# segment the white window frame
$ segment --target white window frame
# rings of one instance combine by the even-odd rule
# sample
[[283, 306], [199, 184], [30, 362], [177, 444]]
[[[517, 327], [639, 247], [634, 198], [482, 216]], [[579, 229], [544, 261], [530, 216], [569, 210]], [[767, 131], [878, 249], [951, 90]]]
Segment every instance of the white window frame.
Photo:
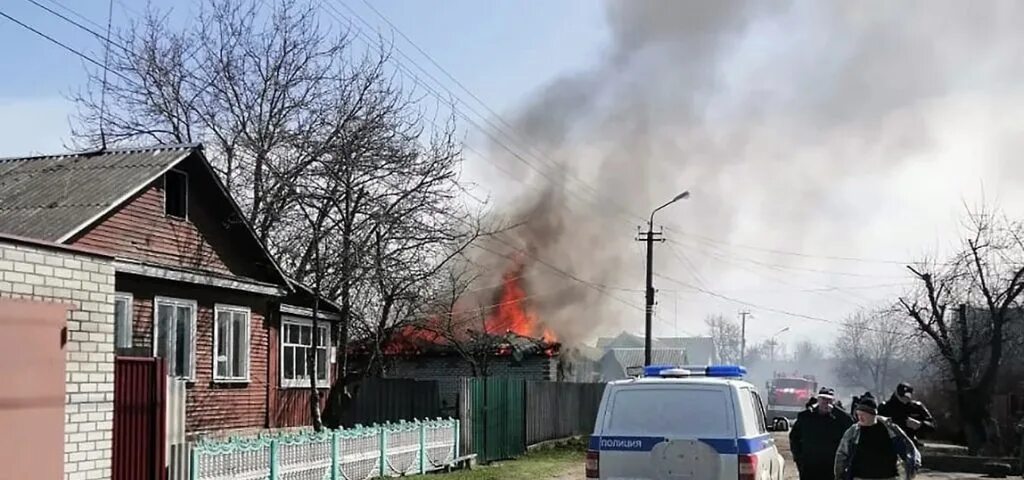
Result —
[[153, 309], [153, 330], [152, 353], [155, 358], [158, 353], [159, 327], [159, 305], [186, 306], [191, 307], [193, 314], [191, 320], [191, 326], [190, 371], [188, 376], [183, 378], [190, 382], [194, 382], [196, 377], [196, 337], [198, 314], [199, 316], [197, 301], [170, 297], [164, 297], [158, 296], [154, 298]]
[[[312, 327], [312, 320], [288, 316], [282, 316], [281, 319], [279, 333], [279, 372], [280, 384], [282, 388], [309, 388], [310, 384], [308, 376], [302, 378], [290, 379], [285, 379], [284, 359], [286, 325], [307, 326]], [[324, 380], [317, 379], [317, 388], [330, 388], [331, 366], [331, 356], [332, 346], [330, 334], [330, 324], [322, 320], [318, 322], [318, 328], [325, 331], [328, 344], [323, 347], [327, 360], [327, 371]], [[288, 345], [307, 347], [307, 346], [292, 343]], [[315, 336], [311, 334], [311, 341], [315, 344]]]
[[[181, 220], [189, 220], [189, 177], [188, 173], [182, 170], [172, 169], [164, 173], [163, 180], [164, 185], [163, 192], [163, 209], [165, 217]], [[185, 215], [181, 217], [174, 215], [168, 214], [167, 209], [168, 188], [167, 183], [167, 176], [172, 173], [181, 175], [184, 177]]]
[[127, 325], [120, 325], [120, 328], [128, 328], [128, 346], [122, 346], [118, 344], [117, 332], [119, 327], [117, 324], [118, 320], [115, 314], [115, 332], [114, 341], [115, 349], [125, 349], [132, 348], [134, 343], [133, 333], [134, 317], [133, 305], [134, 301], [132, 293], [116, 292], [114, 293], [115, 306], [117, 301], [125, 301], [126, 305], [125, 310], [127, 317]]
[[[222, 304], [215, 304], [213, 320], [213, 349], [211, 353], [213, 378], [216, 383], [246, 383], [250, 382], [251, 361], [251, 311], [250, 307]], [[243, 363], [244, 375], [237, 377], [228, 376], [219, 374], [217, 352], [219, 352], [220, 338], [218, 324], [221, 312], [242, 313], [245, 315], [244, 348], [244, 358]]]

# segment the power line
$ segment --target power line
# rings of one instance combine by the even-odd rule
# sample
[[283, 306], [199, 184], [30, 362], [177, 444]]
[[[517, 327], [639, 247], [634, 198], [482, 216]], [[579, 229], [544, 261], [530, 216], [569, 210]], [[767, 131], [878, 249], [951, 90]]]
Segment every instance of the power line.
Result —
[[[75, 26], [82, 30], [87, 32], [108, 45], [113, 45], [125, 51], [129, 50], [117, 42], [110, 40], [109, 35], [109, 30], [107, 35], [102, 34], [85, 26], [46, 6], [41, 4], [35, 0], [26, 0], [26, 1]], [[64, 6], [55, 0], [47, 0], [52, 3], [92, 23], [91, 21], [69, 8]], [[112, 1], [110, 7], [112, 12]], [[109, 24], [107, 28], [109, 29]], [[102, 26], [97, 27], [102, 28]]]
[[129, 78], [119, 72], [109, 69], [104, 65], [98, 61], [79, 51], [44, 33], [34, 28], [11, 16], [0, 9], [0, 16], [1, 16], [43, 38], [94, 65], [116, 75], [124, 80], [134, 84]]
[[[766, 306], [724, 295], [716, 292], [698, 287], [668, 276], [657, 274], [655, 275], [664, 279], [692, 289], [704, 294], [744, 306], [791, 317], [842, 326], [843, 322], [821, 317], [793, 312]], [[867, 327], [862, 327], [861, 330], [890, 334], [895, 332]], [[912, 334], [902, 334], [903, 336], [914, 337]]]
[[[892, 279], [899, 278], [905, 278], [905, 275], [881, 275], [844, 271], [803, 267], [766, 262], [739, 255], [725, 253], [721, 250], [723, 255], [749, 263], [777, 270], [788, 270], [838, 276], [860, 277], [867, 278], [888, 278]], [[688, 246], [692, 248], [701, 248], [701, 245], [690, 245], [684, 244], [676, 240], [669, 240], [670, 242], [675, 243], [681, 246]], [[718, 248], [705, 242], [704, 245], [706, 249], [709, 246]]]
[[[483, 115], [468, 103], [446, 87], [441, 82], [418, 63], [396, 47], [396, 51], [449, 94], [459, 99], [460, 103], [466, 106], [493, 129], [503, 134], [509, 139], [516, 143], [533, 158], [549, 167], [558, 168], [557, 163], [546, 158], [523, 137], [521, 133], [504, 118], [469, 89], [391, 21], [382, 13], [368, 2], [363, 0], [363, 3], [388, 24], [392, 31], [400, 36], [457, 86], [485, 109], [490, 115]], [[566, 177], [577, 182], [588, 191], [597, 200], [601, 200], [599, 191], [571, 172], [564, 172]], [[339, 0], [339, 4], [347, 10], [361, 22], [373, 31], [377, 29], [343, 1]], [[491, 122], [492, 117], [497, 119], [505, 128], [500, 127]], [[546, 177], [543, 172], [537, 171]]]

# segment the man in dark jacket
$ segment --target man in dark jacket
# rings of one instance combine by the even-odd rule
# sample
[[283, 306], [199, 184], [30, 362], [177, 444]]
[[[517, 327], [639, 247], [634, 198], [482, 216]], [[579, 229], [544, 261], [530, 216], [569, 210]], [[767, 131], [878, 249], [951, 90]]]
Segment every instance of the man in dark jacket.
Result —
[[906, 383], [900, 383], [890, 399], [878, 408], [878, 414], [885, 417], [889, 417], [895, 424], [901, 428], [916, 445], [920, 447], [921, 443], [917, 438], [919, 434], [933, 431], [935, 427], [934, 418], [922, 402], [913, 400], [913, 387]]
[[835, 454], [844, 433], [854, 422], [846, 412], [833, 407], [834, 390], [824, 387], [818, 392], [817, 401], [813, 410], [806, 410], [800, 413], [789, 435], [791, 449], [801, 480], [832, 480]]

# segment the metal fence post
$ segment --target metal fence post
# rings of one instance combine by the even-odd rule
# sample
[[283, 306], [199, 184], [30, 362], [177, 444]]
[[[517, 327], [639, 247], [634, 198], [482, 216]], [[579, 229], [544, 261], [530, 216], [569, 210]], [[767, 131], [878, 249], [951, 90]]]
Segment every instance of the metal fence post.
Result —
[[427, 453], [426, 451], [425, 434], [426, 430], [425, 426], [425, 422], [419, 420], [419, 462], [419, 466], [420, 474], [426, 474], [426, 457]]
[[277, 456], [278, 442], [276, 438], [271, 439], [269, 454], [269, 480], [278, 480], [278, 460]]
[[379, 434], [380, 440], [380, 460], [379, 477], [385, 477], [387, 457], [386, 449], [387, 441], [387, 431], [384, 425], [381, 425]]
[[332, 430], [331, 435], [331, 465], [330, 476], [331, 480], [340, 480], [340, 466], [339, 443], [338, 430]]
[[198, 456], [199, 454], [197, 449], [193, 446], [190, 445], [185, 448], [189, 448], [189, 459], [188, 474], [189, 480], [198, 480]]
[[460, 448], [460, 419], [453, 419], [454, 427], [454, 435], [453, 456], [453, 460], [459, 458]]

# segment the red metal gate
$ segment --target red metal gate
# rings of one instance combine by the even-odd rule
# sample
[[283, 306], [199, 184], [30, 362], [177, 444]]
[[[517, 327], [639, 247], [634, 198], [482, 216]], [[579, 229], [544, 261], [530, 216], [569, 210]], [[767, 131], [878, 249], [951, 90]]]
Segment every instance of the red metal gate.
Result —
[[113, 427], [113, 480], [162, 480], [166, 479], [165, 466], [165, 419], [166, 367], [163, 359], [143, 357], [116, 357], [115, 362], [114, 412]]

